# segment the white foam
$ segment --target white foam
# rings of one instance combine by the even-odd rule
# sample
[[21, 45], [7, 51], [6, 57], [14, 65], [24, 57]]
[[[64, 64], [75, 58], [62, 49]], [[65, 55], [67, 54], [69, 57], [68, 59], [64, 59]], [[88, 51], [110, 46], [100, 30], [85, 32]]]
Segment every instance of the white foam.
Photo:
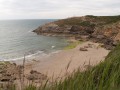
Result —
[[[40, 50], [42, 51], [36, 51], [36, 53], [32, 53], [30, 52], [26, 55], [25, 56], [26, 60], [38, 59], [51, 56], [52, 54], [59, 53], [61, 50], [54, 51], [49, 53], [45, 53], [44, 50]], [[0, 59], [0, 61], [17, 61], [25, 59], [24, 58], [24, 54], [23, 57], [14, 58], [6, 59]]]
[[51, 46], [52, 49], [56, 47], [55, 46]]
[[[32, 53], [29, 52], [26, 56], [25, 54], [25, 58], [28, 59], [32, 57], [35, 57], [37, 55], [41, 55], [41, 56], [45, 55], [44, 51], [37, 51], [37, 52], [32, 54]], [[1, 62], [1, 60], [4, 61], [13, 61], [20, 60], [24, 59], [24, 55], [23, 57], [16, 58], [4, 59], [0, 59]]]

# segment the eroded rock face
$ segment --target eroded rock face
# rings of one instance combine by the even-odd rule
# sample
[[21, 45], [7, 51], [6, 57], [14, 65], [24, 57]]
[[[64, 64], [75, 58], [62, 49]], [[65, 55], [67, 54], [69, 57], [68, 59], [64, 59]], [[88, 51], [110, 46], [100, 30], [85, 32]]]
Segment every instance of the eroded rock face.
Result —
[[104, 25], [96, 27], [93, 34], [96, 35], [103, 35], [114, 40], [120, 40], [120, 22], [115, 22], [117, 23], [105, 25], [103, 26]]
[[[59, 26], [53, 23], [49, 23], [51, 24], [47, 24], [41, 27], [40, 27], [33, 31], [34, 32], [36, 32], [38, 34], [44, 33], [57, 32], [59, 27]], [[54, 31], [53, 32], [53, 30], [54, 30]]]
[[67, 36], [76, 36], [74, 37], [82, 35], [83, 38], [83, 35], [89, 35], [93, 33], [94, 32], [94, 28], [92, 27], [88, 27], [75, 25], [71, 26], [72, 25], [66, 25], [62, 27], [59, 26], [55, 24], [47, 24], [45, 25], [44, 25], [40, 27], [33, 31], [34, 32], [35, 32], [40, 35], [55, 36], [53, 35], [58, 36], [64, 36], [62, 35]]
[[72, 27], [67, 25], [63, 27], [59, 27], [57, 24], [53, 23], [48, 23], [50, 24], [46, 24], [40, 27], [33, 31], [33, 32], [37, 32], [35, 33], [40, 34], [47, 35], [52, 34], [50, 35], [54, 34], [52, 35], [57, 34], [64, 34], [69, 33], [69, 31], [71, 28]]
[[86, 35], [92, 34], [94, 32], [94, 28], [92, 27], [87, 27], [83, 26], [73, 25], [70, 30], [70, 33], [73, 34]]

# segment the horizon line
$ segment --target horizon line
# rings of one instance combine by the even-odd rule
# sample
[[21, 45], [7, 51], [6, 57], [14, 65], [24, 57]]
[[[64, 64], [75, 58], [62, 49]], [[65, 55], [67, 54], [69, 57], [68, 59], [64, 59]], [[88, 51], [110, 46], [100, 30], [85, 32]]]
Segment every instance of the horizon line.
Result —
[[[24, 19], [20, 18], [15, 18], [9, 19], [11, 18], [5, 19], [0, 19], [1, 20], [34, 20], [41, 19], [45, 20], [50, 19], [57, 19], [55, 20], [59, 19], [57, 20], [62, 19], [70, 18], [75, 17], [76, 17], [89, 16], [90, 15], [82, 15], [80, 16], [81, 15], [76, 16], [78, 15], [74, 16], [70, 16], [62, 18], [22, 18]], [[120, 14], [118, 15], [91, 15], [90, 16], [120, 16]]]

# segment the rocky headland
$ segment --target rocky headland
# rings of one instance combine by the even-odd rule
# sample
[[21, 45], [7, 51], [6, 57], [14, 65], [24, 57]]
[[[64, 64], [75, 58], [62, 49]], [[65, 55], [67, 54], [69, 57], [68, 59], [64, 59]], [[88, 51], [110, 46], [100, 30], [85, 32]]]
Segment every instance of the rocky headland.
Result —
[[116, 46], [117, 42], [119, 42], [120, 40], [120, 16], [96, 16], [88, 15], [86, 16], [79, 17], [75, 17], [59, 20], [54, 22], [48, 23], [44, 25], [39, 27], [32, 32], [34, 32], [38, 34], [39, 35], [56, 36], [58, 36], [73, 37], [77, 40], [84, 40], [86, 41], [91, 40], [95, 42], [102, 43], [103, 43], [103, 47], [104, 47], [109, 50], [110, 50], [114, 47]]

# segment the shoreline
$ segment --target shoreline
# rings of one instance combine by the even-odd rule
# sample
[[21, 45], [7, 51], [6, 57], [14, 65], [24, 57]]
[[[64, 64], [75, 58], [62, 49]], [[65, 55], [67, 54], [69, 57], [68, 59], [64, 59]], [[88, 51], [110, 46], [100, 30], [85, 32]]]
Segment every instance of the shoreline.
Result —
[[[66, 50], [61, 50], [60, 52], [54, 53], [50, 55], [47, 57], [35, 59], [31, 61], [32, 60], [26, 60], [25, 69], [25, 74], [27, 74], [32, 70], [34, 70], [41, 73], [45, 75], [47, 75], [48, 78], [53, 78], [54, 75], [54, 78], [63, 77], [66, 73], [66, 69], [68, 65], [69, 64], [70, 64], [67, 71], [69, 74], [73, 72], [75, 70], [79, 68], [82, 70], [88, 69], [86, 68], [89, 67], [90, 65], [90, 67], [94, 66], [98, 64], [105, 59], [106, 55], [107, 56], [109, 52], [109, 50], [107, 50], [101, 47], [100, 48], [98, 43], [94, 43], [89, 41], [86, 42], [85, 42], [81, 44], [77, 45], [77, 47], [72, 49]], [[92, 45], [92, 47], [88, 47], [87, 50], [89, 51], [80, 51], [80, 47], [84, 47], [90, 45], [88, 44]], [[14, 62], [18, 64], [20, 63], [16, 62]], [[21, 63], [23, 62], [22, 60]]]
[[[56, 53], [62, 50], [70, 44], [70, 43], [68, 42], [72, 40], [70, 38], [64, 39], [67, 43], [66, 42], [66, 46], [57, 47], [56, 45], [51, 46], [48, 51], [48, 49], [43, 49], [32, 52], [31, 51], [26, 53], [26, 56], [24, 53], [23, 56], [18, 57], [14, 58], [2, 59], [0, 59], [0, 62], [5, 61], [13, 62], [17, 62], [24, 59], [24, 55], [26, 58], [26, 59], [30, 60], [34, 59], [39, 59], [40, 57], [45, 58], [43, 57], [49, 56], [54, 53]], [[51, 37], [51, 36], [50, 35], [50, 37]], [[61, 36], [61, 38], [62, 38], [62, 37]], [[36, 57], [37, 57], [38, 58], [36, 58]]]
[[[38, 59], [42, 59], [43, 60], [45, 58], [49, 57], [53, 54], [61, 52], [63, 50], [56, 50], [56, 51], [48, 53], [43, 53], [39, 54], [37, 53], [30, 55], [25, 56], [26, 62], [27, 63], [34, 61], [41, 61]], [[8, 61], [14, 63], [15, 63], [19, 65], [21, 65], [23, 62], [24, 57], [20, 57], [22, 58], [17, 58], [19, 59]], [[39, 55], [36, 55], [37, 54]]]
[[[43, 59], [47, 57], [50, 57], [52, 54], [58, 53], [64, 50], [72, 49], [75, 48], [78, 44], [81, 44], [79, 43], [81, 41], [75, 40], [75, 38], [72, 37], [69, 37], [67, 39], [65, 39], [68, 44], [60, 49], [57, 49], [53, 51], [46, 51], [46, 50], [44, 51], [44, 50], [40, 50], [36, 52], [37, 53], [29, 54], [29, 55], [25, 55], [25, 58], [27, 62], [34, 61], [34, 60], [39, 61], [39, 59]], [[9, 61], [9, 62], [17, 63], [17, 64], [22, 64], [24, 58], [24, 54], [23, 57], [15, 58], [15, 59], [8, 59], [8, 60], [3, 60], [3, 61]], [[73, 48], [69, 48], [69, 47], [71, 44], [76, 44]], [[53, 47], [51, 46], [51, 48], [53, 48], [54, 49], [56, 46]], [[77, 43], [77, 44], [76, 43]], [[67, 48], [68, 48], [68, 49]]]

